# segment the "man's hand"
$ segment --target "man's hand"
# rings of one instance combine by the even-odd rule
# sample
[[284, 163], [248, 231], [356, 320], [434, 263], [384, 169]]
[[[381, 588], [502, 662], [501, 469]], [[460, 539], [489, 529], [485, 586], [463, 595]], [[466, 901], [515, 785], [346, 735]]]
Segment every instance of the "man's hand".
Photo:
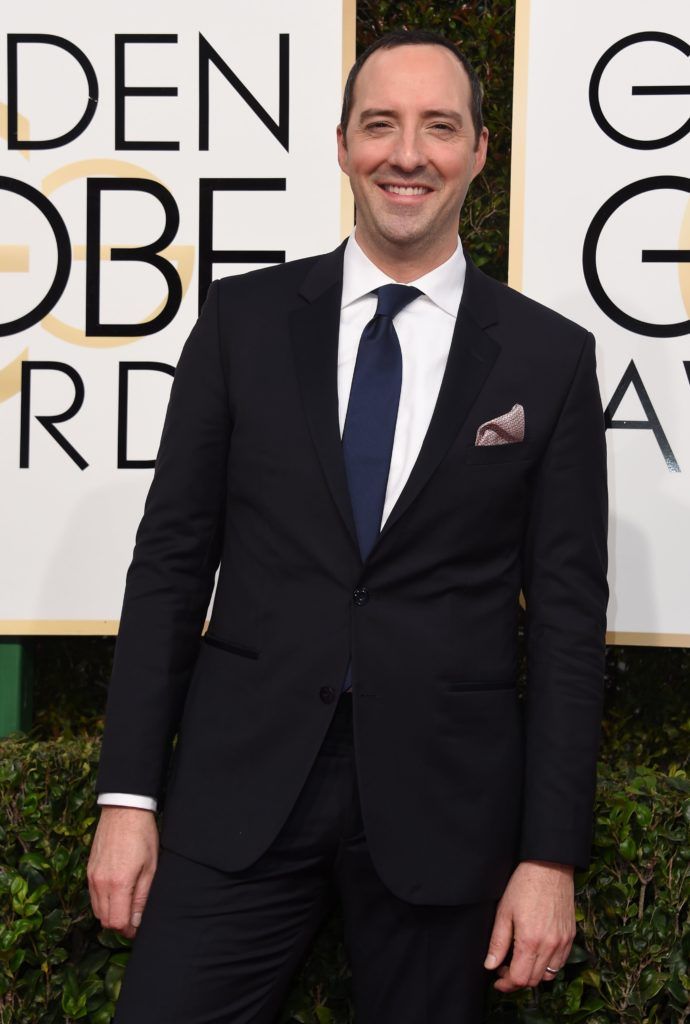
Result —
[[157, 865], [159, 837], [154, 812], [136, 808], [104, 805], [93, 841], [87, 873], [93, 911], [104, 927], [113, 929], [132, 939], [136, 933]]
[[[517, 866], [498, 905], [487, 957], [484, 966], [489, 969], [498, 968], [499, 979], [493, 984], [496, 990], [507, 993], [553, 979], [555, 975], [546, 971], [546, 966], [558, 970], [566, 963], [575, 935], [573, 866], [540, 861], [524, 861]], [[513, 944], [512, 956], [509, 964], [499, 967], [510, 949]]]

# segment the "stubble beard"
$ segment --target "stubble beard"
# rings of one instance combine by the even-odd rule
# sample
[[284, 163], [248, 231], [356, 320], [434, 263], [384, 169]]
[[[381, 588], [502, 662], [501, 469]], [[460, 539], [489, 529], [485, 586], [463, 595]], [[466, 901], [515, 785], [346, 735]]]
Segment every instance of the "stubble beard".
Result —
[[403, 255], [412, 258], [425, 254], [444, 238], [449, 231], [449, 223], [440, 223], [431, 218], [421, 218], [413, 210], [408, 217], [403, 210], [396, 214], [389, 214], [376, 218], [368, 211], [364, 219], [366, 236], [372, 243], [391, 256], [399, 257]]
[[358, 207], [357, 223], [361, 224], [370, 243], [394, 254], [403, 249], [411, 254], [432, 244], [438, 230], [431, 217], [421, 217], [418, 211], [413, 210], [387, 211], [377, 211], [370, 205], [364, 207], [364, 217], [361, 216], [362, 206]]

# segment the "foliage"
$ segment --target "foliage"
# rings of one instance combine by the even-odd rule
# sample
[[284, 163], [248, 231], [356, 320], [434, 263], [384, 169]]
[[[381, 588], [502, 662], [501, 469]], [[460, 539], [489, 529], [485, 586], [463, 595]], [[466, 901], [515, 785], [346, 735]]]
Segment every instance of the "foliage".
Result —
[[33, 642], [32, 659], [34, 667], [34, 722], [32, 734], [35, 738], [45, 739], [97, 734], [101, 730], [115, 638], [105, 637], [65, 637], [47, 636], [35, 638]]
[[600, 766], [594, 856], [590, 869], [577, 878], [579, 931], [568, 965], [551, 987], [543, 985], [500, 1003], [497, 999], [491, 1022], [508, 1021], [541, 1023], [587, 1021], [591, 1024], [663, 1024], [680, 1024], [690, 1018], [690, 978], [687, 973], [690, 956], [690, 779], [679, 769], [666, 776], [647, 768], [615, 768]]
[[[593, 1024], [677, 1024], [690, 1018], [688, 963], [690, 956], [690, 782], [681, 767], [666, 773], [648, 768], [601, 764], [593, 861], [589, 871], [578, 878], [580, 918], [579, 934], [569, 966], [553, 986], [494, 1001], [490, 1022], [540, 1023], [589, 1021]], [[128, 942], [101, 929], [90, 913], [85, 872], [88, 849], [96, 815], [93, 786], [99, 741], [88, 738], [40, 742], [18, 738], [0, 743], [0, 990], [0, 1024], [60, 1024], [77, 1020], [106, 1024], [111, 1019], [128, 953]], [[345, 1024], [351, 1020], [349, 973], [342, 944], [342, 927], [337, 914], [328, 919], [291, 991], [283, 1019], [313, 1024]]]
[[0, 748], [0, 931], [0, 1018], [1, 1024], [77, 1020], [92, 1011], [91, 1020], [100, 1024], [112, 1016], [113, 981], [117, 966], [109, 949], [97, 942], [97, 930], [90, 912], [85, 867], [95, 817], [93, 779], [99, 746], [94, 739], [69, 742], [5, 741]]
[[606, 694], [603, 728], [603, 757], [610, 762], [623, 761], [627, 763], [649, 765], [672, 771], [674, 766], [686, 763], [690, 750], [690, 703], [688, 685], [690, 678], [690, 651], [683, 649], [628, 647], [611, 647], [607, 653]]

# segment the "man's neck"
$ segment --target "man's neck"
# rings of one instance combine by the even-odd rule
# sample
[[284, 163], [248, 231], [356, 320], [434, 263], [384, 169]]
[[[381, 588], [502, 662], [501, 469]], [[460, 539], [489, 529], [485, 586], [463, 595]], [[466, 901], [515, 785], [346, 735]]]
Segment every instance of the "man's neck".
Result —
[[369, 260], [387, 276], [400, 283], [404, 284], [417, 280], [443, 264], [454, 254], [458, 245], [457, 235], [430, 250], [428, 246], [421, 251], [404, 251], [398, 246], [392, 246], [389, 252], [378, 246], [372, 246], [364, 233], [355, 232], [355, 240]]

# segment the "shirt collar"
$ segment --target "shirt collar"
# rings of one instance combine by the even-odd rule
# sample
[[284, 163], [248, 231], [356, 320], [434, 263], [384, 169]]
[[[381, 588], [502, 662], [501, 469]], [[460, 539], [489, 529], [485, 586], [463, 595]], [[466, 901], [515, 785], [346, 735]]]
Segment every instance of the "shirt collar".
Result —
[[[456, 250], [443, 264], [409, 284], [418, 288], [437, 306], [452, 316], [456, 317], [462, 295], [466, 273], [466, 262], [459, 237]], [[353, 231], [349, 238], [344, 252], [343, 273], [343, 285], [341, 303], [341, 309], [384, 284], [397, 283], [374, 264], [366, 255], [358, 244]]]

